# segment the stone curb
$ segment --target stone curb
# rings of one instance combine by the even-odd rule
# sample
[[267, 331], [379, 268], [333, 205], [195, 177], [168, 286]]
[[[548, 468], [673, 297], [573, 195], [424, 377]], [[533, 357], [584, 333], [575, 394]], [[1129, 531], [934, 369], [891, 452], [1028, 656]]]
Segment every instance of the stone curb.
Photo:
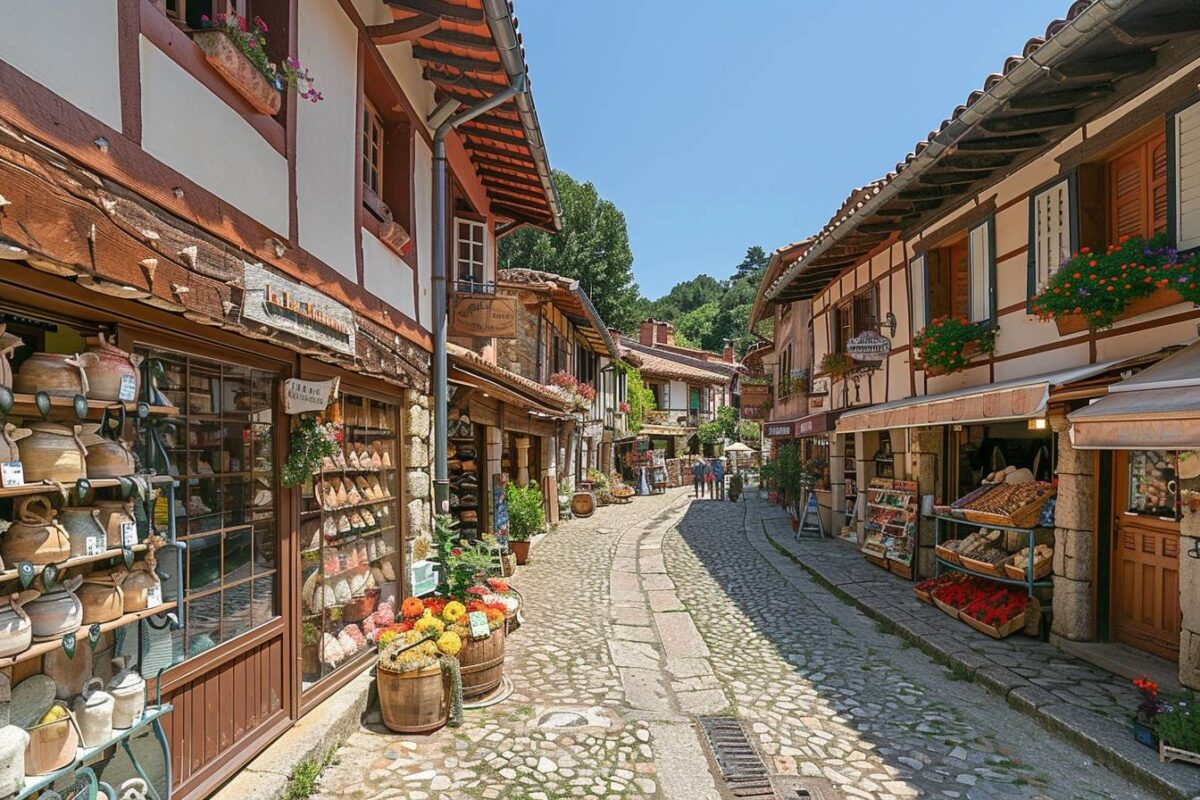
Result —
[[373, 679], [368, 668], [350, 682], [321, 703], [273, 742], [212, 796], [210, 800], [283, 800], [289, 780], [296, 767], [307, 760], [322, 761], [331, 750], [339, 746], [359, 729], [361, 719], [367, 707], [373, 684]]
[[[763, 527], [763, 534], [772, 547], [803, 569], [821, 586], [855, 607], [872, 619], [892, 626], [896, 635], [911, 643], [939, 663], [967, 671], [974, 682], [1004, 699], [1013, 708], [1037, 721], [1041, 726], [1058, 735], [1109, 768], [1124, 775], [1144, 787], [1176, 800], [1190, 800], [1198, 795], [1191, 783], [1177, 782], [1141, 764], [1117, 747], [1148, 749], [1133, 742], [1127, 731], [1114, 732], [1112, 724], [1081, 708], [1062, 703], [1045, 706], [1037, 702], [1053, 695], [1026, 683], [1013, 673], [1001, 667], [982, 667], [974, 660], [978, 654], [946, 646], [945, 642], [935, 642], [911, 629], [911, 618], [895, 618], [835, 584], [819, 571], [805, 562]], [[755, 515], [761, 526], [761, 516]]]

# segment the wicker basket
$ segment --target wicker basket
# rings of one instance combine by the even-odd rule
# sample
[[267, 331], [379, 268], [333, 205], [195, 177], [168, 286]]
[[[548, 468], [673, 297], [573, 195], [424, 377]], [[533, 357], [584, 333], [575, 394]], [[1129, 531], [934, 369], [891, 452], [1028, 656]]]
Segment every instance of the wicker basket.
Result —
[[924, 603], [932, 605], [934, 604], [930, 593], [920, 590], [918, 586], [914, 586], [914, 593], [918, 600]]
[[1002, 626], [997, 628], [987, 624], [967, 614], [959, 614], [959, 619], [971, 627], [993, 638], [1002, 639], [1024, 628], [1028, 611], [1014, 617]]
[[1004, 566], [1006, 562], [1001, 562], [994, 564], [987, 562], [976, 560], [966, 556], [960, 556], [959, 563], [966, 568], [978, 573], [998, 577], [1006, 577]]
[[936, 596], [930, 595], [934, 605], [950, 616], [957, 619], [960, 615], [959, 610], [941, 601]]
[[960, 518], [967, 518], [963, 507], [977, 500], [986, 494], [994, 490], [999, 484], [985, 484], [950, 504], [950, 515]]
[[[1035, 559], [1033, 563], [1033, 577], [1035, 581], [1043, 578], [1051, 572], [1052, 566], [1052, 557], [1041, 558]], [[1004, 567], [1007, 576], [1015, 580], [1027, 580], [1026, 569], [1015, 566], [1013, 563], [1005, 562]]]
[[1041, 514], [1041, 510], [1047, 501], [1054, 496], [1056, 492], [1052, 489], [1009, 515], [1005, 515], [968, 509], [962, 509], [965, 519], [984, 525], [995, 525], [1018, 528], [1028, 528], [1036, 526]]
[[941, 544], [935, 546], [935, 551], [938, 557], [947, 562], [953, 564], [961, 564], [957, 550], [953, 550], [945, 547]]

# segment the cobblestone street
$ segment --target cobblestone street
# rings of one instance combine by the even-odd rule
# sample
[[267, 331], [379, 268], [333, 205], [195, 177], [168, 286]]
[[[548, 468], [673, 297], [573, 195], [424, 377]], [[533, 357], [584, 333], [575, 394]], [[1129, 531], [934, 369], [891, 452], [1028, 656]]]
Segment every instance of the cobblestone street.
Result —
[[696, 716], [733, 714], [741, 719], [772, 774], [814, 781], [811, 786], [858, 798], [1140, 798], [1153, 796], [1107, 771], [987, 691], [935, 662], [817, 584], [766, 540], [758, 517], [766, 507], [753, 497], [744, 503], [696, 502], [678, 489], [664, 496], [637, 499], [629, 505], [601, 508], [591, 519], [571, 521], [539, 543], [515, 580], [527, 599], [524, 627], [509, 639], [508, 670], [517, 692], [493, 708], [467, 711], [464, 726], [425, 737], [400, 737], [364, 728], [347, 741], [316, 787], [321, 798], [502, 798], [512, 800], [651, 798], [705, 800], [727, 796], [719, 789], [695, 723]]

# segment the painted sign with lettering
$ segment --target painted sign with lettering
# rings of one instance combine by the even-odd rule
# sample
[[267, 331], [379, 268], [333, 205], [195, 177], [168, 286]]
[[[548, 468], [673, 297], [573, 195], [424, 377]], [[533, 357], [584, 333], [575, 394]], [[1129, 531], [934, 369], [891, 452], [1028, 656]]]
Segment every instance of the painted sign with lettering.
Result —
[[881, 362], [891, 351], [891, 341], [874, 330], [868, 330], [846, 341], [846, 351], [855, 361], [864, 362]]
[[286, 278], [265, 268], [262, 264], [245, 263], [243, 280], [245, 291], [242, 313], [243, 318], [345, 354], [355, 354], [355, 339], [356, 329], [353, 311], [309, 286]]
[[517, 298], [484, 294], [459, 293], [451, 296], [450, 318], [449, 325], [451, 335], [504, 338], [517, 338]]
[[309, 381], [292, 378], [284, 381], [281, 390], [285, 413], [294, 414], [324, 411], [332, 400], [337, 397], [340, 379], [336, 378], [324, 381]]

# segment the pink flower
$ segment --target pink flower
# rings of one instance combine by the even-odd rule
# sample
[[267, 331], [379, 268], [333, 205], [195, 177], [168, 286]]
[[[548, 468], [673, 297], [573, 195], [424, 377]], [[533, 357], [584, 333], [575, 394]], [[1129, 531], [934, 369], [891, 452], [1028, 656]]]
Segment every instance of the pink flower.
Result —
[[269, 31], [268, 27], [264, 20], [260, 17], [255, 17], [255, 25], [259, 31], [265, 33]]

